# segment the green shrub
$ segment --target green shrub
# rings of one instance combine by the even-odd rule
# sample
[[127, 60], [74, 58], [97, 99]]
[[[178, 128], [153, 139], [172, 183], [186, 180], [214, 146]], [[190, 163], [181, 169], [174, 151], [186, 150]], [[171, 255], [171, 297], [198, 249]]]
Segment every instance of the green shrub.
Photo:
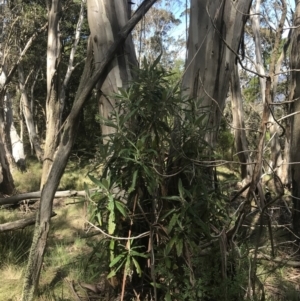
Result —
[[[157, 66], [159, 59], [151, 65], [144, 61], [144, 69], [137, 72], [134, 82], [125, 90], [121, 90], [116, 97], [118, 101], [111, 119], [103, 121], [115, 128], [115, 133], [108, 136], [108, 143], [98, 147], [102, 160], [107, 162], [100, 178], [96, 175], [90, 175], [90, 179], [97, 185], [98, 191], [90, 195], [91, 220], [108, 234], [108, 255], [110, 259], [107, 268], [108, 278], [116, 277], [119, 281], [121, 291], [122, 283], [126, 280], [127, 293], [135, 291], [145, 300], [155, 295], [157, 300], [203, 300], [207, 297], [224, 299], [224, 289], [233, 291], [230, 295], [240, 296], [240, 286], [235, 286], [235, 272], [231, 279], [220, 273], [223, 260], [219, 249], [219, 240], [213, 236], [219, 235], [229, 220], [226, 211], [225, 200], [221, 193], [213, 189], [207, 166], [203, 162], [210, 150], [205, 140], [207, 115], [203, 111], [199, 100], [183, 98], [180, 89], [169, 84], [168, 79], [169, 73]], [[215, 260], [199, 257], [204, 245], [206, 249], [218, 250], [211, 254]]]

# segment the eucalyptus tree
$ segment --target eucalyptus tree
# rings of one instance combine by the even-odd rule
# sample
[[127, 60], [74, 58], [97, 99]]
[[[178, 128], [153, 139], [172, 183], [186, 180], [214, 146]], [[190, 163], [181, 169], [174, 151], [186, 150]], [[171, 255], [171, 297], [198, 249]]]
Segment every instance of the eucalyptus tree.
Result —
[[291, 72], [291, 81], [290, 100], [294, 102], [292, 102], [292, 112], [294, 115], [292, 119], [291, 152], [291, 156], [292, 184], [292, 195], [294, 208], [293, 213], [293, 225], [295, 233], [299, 236], [300, 232], [300, 189], [299, 185], [300, 181], [300, 133], [299, 129], [300, 129], [300, 72], [300, 55], [299, 51], [300, 43], [300, 0], [296, 0], [295, 3], [296, 5], [294, 15], [293, 30], [291, 40], [292, 45], [291, 50], [290, 64]]
[[[261, 8], [261, 1], [257, 0], [253, 9], [251, 9], [250, 19], [252, 28], [252, 32], [255, 46], [255, 66], [257, 73], [259, 76], [261, 101], [264, 104], [269, 96], [270, 102], [268, 104], [270, 112], [268, 130], [270, 134], [270, 146], [271, 156], [270, 165], [272, 172], [275, 172], [278, 177], [285, 181], [288, 181], [287, 173], [287, 169], [284, 169], [284, 159], [282, 155], [282, 151], [279, 139], [282, 131], [282, 127], [276, 119], [274, 107], [275, 103], [275, 97], [277, 93], [279, 75], [282, 68], [282, 62], [285, 55], [285, 47], [282, 47], [282, 39], [285, 21], [287, 17], [287, 4], [285, 0], [281, 0], [281, 6], [269, 3], [266, 6], [266, 1]], [[271, 94], [266, 96], [266, 78], [270, 77], [272, 89], [267, 92]], [[275, 28], [269, 29], [270, 25], [267, 20], [273, 17]], [[264, 18], [259, 18], [261, 12]]]
[[229, 80], [234, 69], [234, 65], [238, 55], [238, 51], [240, 43], [244, 25], [246, 21], [252, 0], [234, 1], [214, 1], [204, 0], [202, 1], [192, 0], [190, 10], [190, 20], [188, 44], [188, 55], [182, 85], [188, 96], [201, 100], [201, 104], [197, 109], [200, 113], [206, 112], [208, 117], [206, 140], [213, 149], [216, 144], [218, 128], [224, 107], [225, 101], [229, 87]]
[[118, 51], [124, 44], [127, 37], [134, 27], [155, 2], [155, 0], [145, 0], [136, 12], [121, 30], [116, 38], [107, 51], [102, 60], [99, 64], [98, 68], [94, 68], [93, 57], [92, 39], [97, 37], [92, 36], [89, 40], [87, 52], [87, 57], [83, 74], [82, 73], [81, 82], [78, 88], [72, 109], [63, 125], [62, 132], [57, 152], [42, 192], [40, 205], [35, 226], [34, 234], [26, 272], [24, 278], [24, 283], [22, 301], [29, 301], [33, 300], [37, 288], [49, 231], [50, 227], [50, 219], [52, 211], [53, 199], [61, 178], [64, 171], [74, 143], [78, 126], [78, 120], [80, 112], [83, 106], [89, 98], [95, 86], [101, 87], [109, 71], [110, 62], [112, 63]]
[[[46, 29], [46, 25], [41, 13], [38, 9], [39, 5], [35, 3], [27, 4], [23, 2], [22, 3], [8, 2], [4, 1], [1, 8], [5, 10], [5, 16], [3, 30], [1, 37], [1, 63], [3, 67], [1, 71], [1, 101], [5, 101], [2, 106], [5, 110], [4, 127], [6, 130], [6, 138], [4, 139], [4, 145], [9, 158], [11, 152], [14, 160], [21, 169], [25, 170], [25, 158], [22, 125], [22, 114], [23, 112], [31, 141], [33, 141], [39, 158], [42, 152], [39, 141], [36, 137], [35, 129], [32, 125], [33, 121], [28, 103], [26, 105], [24, 98], [26, 92], [25, 87], [25, 76], [24, 69], [22, 64], [30, 48]], [[20, 107], [19, 100], [21, 94], [23, 101], [23, 111]], [[17, 70], [20, 77], [16, 79]], [[19, 82], [19, 88], [14, 82]], [[9, 160], [11, 166], [13, 161]], [[29, 82], [27, 77], [26, 82]]]
[[[41, 182], [41, 189], [46, 181], [53, 162], [59, 141], [61, 128], [63, 123], [63, 113], [65, 106], [67, 91], [73, 71], [78, 64], [76, 61], [76, 53], [81, 36], [81, 32], [84, 20], [85, 12], [85, 0], [81, 1], [80, 5], [76, 4], [78, 16], [74, 15], [74, 11], [71, 11], [68, 2], [64, 3], [64, 11], [62, 8], [62, 1], [57, 0], [47, 1], [48, 19], [48, 29], [47, 52], [47, 84], [46, 109], [46, 133], [44, 150], [43, 167]], [[69, 57], [66, 57], [62, 47], [66, 45], [63, 39], [67, 39], [71, 41]], [[66, 18], [69, 13], [72, 18], [77, 18], [77, 22], [75, 26]], [[66, 28], [59, 28], [64, 25], [73, 31], [68, 36], [64, 36]], [[63, 70], [66, 73], [63, 75]]]
[[232, 124], [234, 132], [235, 142], [235, 148], [238, 157], [241, 164], [241, 175], [242, 179], [246, 179], [251, 177], [252, 173], [251, 159], [249, 151], [248, 144], [245, 127], [245, 117], [243, 105], [243, 98], [241, 90], [239, 73], [237, 64], [236, 63], [232, 72], [230, 81], [231, 85], [231, 95], [232, 115], [233, 119]]
[[[87, 2], [89, 27], [91, 32], [90, 37], [91, 44], [93, 50], [95, 70], [97, 70], [100, 62], [103, 60], [109, 47], [116, 39], [121, 28], [128, 22], [131, 11], [129, 2], [126, 0], [117, 1], [107, 0], [91, 0]], [[102, 85], [98, 87], [98, 91], [97, 96], [99, 104], [99, 109], [102, 121], [101, 126], [102, 135], [105, 142], [105, 137], [114, 131], [114, 127], [109, 127], [106, 121], [109, 119], [111, 111], [115, 108], [115, 98], [110, 96], [115, 93], [117, 93], [119, 88], [125, 87], [128, 82], [132, 80], [132, 67], [137, 66], [137, 62], [132, 38], [130, 34], [122, 48], [118, 49], [117, 54], [110, 66], [110, 69], [106, 79]]]

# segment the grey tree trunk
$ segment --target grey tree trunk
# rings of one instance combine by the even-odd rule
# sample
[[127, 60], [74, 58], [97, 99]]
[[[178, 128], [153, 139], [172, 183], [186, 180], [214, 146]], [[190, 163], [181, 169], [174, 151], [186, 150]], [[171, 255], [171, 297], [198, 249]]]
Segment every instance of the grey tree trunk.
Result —
[[14, 190], [14, 182], [11, 173], [11, 168], [13, 165], [13, 160], [8, 146], [6, 142], [8, 138], [5, 130], [4, 109], [4, 100], [6, 96], [2, 93], [0, 91], [0, 193], [9, 195], [10, 193], [11, 195]]
[[90, 71], [93, 70], [92, 59], [92, 50], [91, 45], [89, 45], [85, 67], [72, 109], [65, 123], [63, 130], [62, 135], [54, 161], [48, 177], [42, 191], [40, 206], [36, 221], [34, 235], [29, 257], [27, 268], [24, 278], [24, 284], [23, 288], [22, 301], [29, 301], [33, 300], [36, 290], [38, 286], [39, 278], [48, 235], [50, 227], [50, 219], [52, 211], [53, 199], [61, 178], [65, 169], [71, 150], [75, 140], [78, 123], [79, 114], [83, 106], [88, 99], [93, 89], [97, 84], [101, 86], [107, 76], [109, 64], [113, 61], [117, 52], [124, 44], [127, 37], [136, 24], [140, 21], [142, 17], [157, 0], [148, 0], [143, 2], [131, 19], [121, 30], [118, 37], [108, 50], [103, 60], [99, 63], [99, 67], [93, 75]]
[[0, 194], [5, 194], [9, 195], [13, 193], [14, 189], [14, 184], [12, 176], [10, 170], [10, 166], [9, 166], [4, 145], [1, 133], [0, 134]]
[[251, 0], [230, 1], [216, 0], [191, 0], [189, 33], [188, 46], [188, 55], [185, 74], [183, 78], [183, 88], [187, 88], [188, 96], [197, 98], [201, 100], [201, 104], [209, 112], [208, 129], [206, 140], [213, 147], [216, 142], [218, 128], [229, 86], [229, 82], [231, 74], [240, 42], [241, 36], [250, 6]]
[[[251, 10], [251, 14], [250, 18], [254, 37], [255, 46], [256, 62], [256, 69], [259, 74], [264, 77], [260, 77], [260, 82], [262, 103], [266, 103], [266, 73], [263, 62], [262, 50], [262, 46], [260, 34], [260, 25], [259, 18], [261, 0], [257, 0], [254, 11]], [[287, 11], [286, 5], [283, 5], [281, 18], [279, 22], [277, 31], [275, 33], [275, 40], [271, 54], [270, 59], [269, 74], [271, 81], [272, 89], [270, 92], [271, 103], [273, 103], [276, 90], [277, 86], [278, 78], [275, 74], [280, 71], [281, 64], [284, 56], [279, 56], [280, 53], [279, 48], [279, 44], [281, 39], [283, 27]], [[271, 137], [270, 146], [271, 152], [270, 171], [276, 174], [280, 179], [283, 174], [283, 159], [281, 147], [279, 141], [279, 127], [277, 123], [274, 118], [274, 110], [270, 105], [269, 110], [273, 113], [269, 115], [269, 132]], [[281, 188], [282, 191], [282, 187], [278, 187], [278, 192]], [[275, 187], [277, 188], [276, 184]]]
[[38, 135], [37, 135], [30, 103], [28, 99], [28, 97], [25, 86], [24, 72], [22, 63], [20, 63], [18, 67], [19, 81], [19, 86], [21, 94], [22, 110], [25, 120], [27, 128], [30, 141], [34, 148], [37, 157], [39, 161], [42, 161], [43, 157], [43, 152], [40, 145], [40, 141]]
[[[300, 182], [300, 141], [300, 114], [295, 114], [292, 119], [291, 144], [291, 167], [292, 181], [293, 211], [293, 227], [296, 235], [300, 235], [300, 188], [299, 184]], [[291, 69], [300, 69], [300, 51], [299, 53], [300, 45], [300, 0], [296, 0], [296, 6], [294, 16], [294, 27], [291, 40], [292, 45], [291, 50], [290, 61], [290, 65]], [[292, 112], [300, 112], [300, 71], [291, 71], [291, 99], [295, 100], [292, 106]]]
[[[9, 137], [9, 143], [11, 146], [12, 154], [14, 161], [16, 164], [19, 170], [23, 171], [22, 172], [26, 171], [26, 167], [25, 158], [26, 158], [24, 150], [24, 146], [23, 141], [16, 128], [14, 124], [14, 116], [12, 108], [12, 105], [9, 93], [6, 93], [5, 102], [4, 101], [5, 121], [5, 125], [6, 129], [7, 137]], [[21, 129], [22, 131], [22, 127], [21, 125]]]
[[241, 173], [242, 179], [250, 178], [252, 175], [252, 171], [251, 160], [248, 147], [248, 142], [246, 136], [242, 98], [238, 69], [237, 65], [234, 65], [233, 71], [231, 75], [231, 101], [232, 107], [233, 125], [235, 141], [235, 146], [238, 157], [241, 164]]
[[[129, 17], [128, 14], [130, 5], [127, 0], [90, 0], [87, 2], [88, 12], [88, 20], [91, 34], [95, 65], [96, 70], [103, 59], [108, 49], [117, 37], [119, 31], [127, 22]], [[111, 112], [115, 106], [115, 102], [114, 98], [110, 96], [118, 92], [118, 89], [124, 87], [133, 78], [131, 73], [132, 67], [137, 65], [137, 62], [132, 38], [130, 33], [127, 39], [124, 46], [117, 51], [117, 55], [110, 66], [108, 75], [102, 87], [98, 86], [99, 107], [100, 115], [103, 119], [101, 125], [102, 135], [105, 142], [107, 135], [108, 135], [114, 132], [114, 128], [105, 125], [105, 120], [109, 119]]]
[[61, 105], [59, 100], [60, 90], [60, 68], [61, 48], [61, 44], [59, 32], [59, 21], [61, 17], [61, 0], [48, 0], [48, 31], [47, 54], [47, 88], [46, 111], [46, 136], [44, 150], [43, 166], [41, 182], [41, 189], [46, 181], [53, 162], [56, 149], [58, 145], [59, 131], [60, 125]]

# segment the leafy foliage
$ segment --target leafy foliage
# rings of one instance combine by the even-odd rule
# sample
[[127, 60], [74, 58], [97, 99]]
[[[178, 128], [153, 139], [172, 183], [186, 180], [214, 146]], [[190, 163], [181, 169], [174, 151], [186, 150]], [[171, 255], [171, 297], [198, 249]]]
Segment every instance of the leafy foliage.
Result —
[[[193, 99], [182, 98], [182, 94], [178, 87], [169, 84], [170, 73], [159, 67], [160, 56], [150, 65], [145, 58], [143, 63], [144, 69], [136, 72], [134, 82], [127, 88], [116, 95], [118, 102], [111, 119], [105, 120], [106, 124], [115, 128], [115, 133], [108, 136], [107, 143], [99, 147], [102, 159], [107, 159], [101, 179], [90, 174], [90, 179], [97, 185], [98, 191], [90, 195], [92, 214], [92, 220], [108, 234], [110, 258], [108, 277], [117, 277], [120, 283], [126, 281], [127, 288], [134, 288], [136, 292], [144, 296], [157, 295], [158, 300], [195, 300], [200, 297], [212, 295], [210, 281], [217, 287], [223, 280], [220, 274], [220, 256], [215, 258], [216, 274], [196, 271], [210, 270], [212, 264], [199, 256], [204, 244], [213, 252], [218, 249], [218, 239], [213, 238], [228, 221], [224, 196], [219, 192], [211, 189], [210, 179], [207, 175], [207, 168], [201, 163], [207, 152], [208, 146], [204, 139], [206, 128], [206, 114], [199, 114], [201, 103]], [[223, 291], [212, 294], [221, 296]]]

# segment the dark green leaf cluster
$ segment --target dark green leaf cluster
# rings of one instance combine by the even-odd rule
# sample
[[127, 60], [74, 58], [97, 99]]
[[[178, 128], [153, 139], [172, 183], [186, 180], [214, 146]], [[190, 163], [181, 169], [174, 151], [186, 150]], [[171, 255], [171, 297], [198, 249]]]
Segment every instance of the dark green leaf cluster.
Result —
[[136, 71], [134, 80], [127, 89], [123, 89], [116, 95], [117, 105], [110, 119], [102, 120], [116, 131], [105, 138], [106, 143], [98, 147], [105, 164], [101, 178], [90, 175], [91, 180], [97, 185], [98, 191], [90, 196], [93, 222], [109, 235], [107, 245], [110, 259], [108, 277], [117, 277], [121, 283], [125, 278], [128, 293], [132, 289], [142, 295], [156, 294], [159, 300], [195, 300], [209, 292], [205, 285], [216, 276], [194, 272], [199, 269], [209, 269], [210, 263], [200, 259], [199, 254], [203, 245], [214, 251], [219, 239], [214, 238], [228, 221], [224, 198], [218, 191], [212, 189], [211, 181], [207, 167], [203, 167], [202, 161], [206, 157], [208, 146], [204, 139], [206, 128], [206, 114], [198, 115], [203, 109], [196, 100], [184, 98], [178, 86], [171, 86], [169, 79], [171, 74], [159, 66], [160, 57], [151, 65], [144, 59], [144, 69]]

